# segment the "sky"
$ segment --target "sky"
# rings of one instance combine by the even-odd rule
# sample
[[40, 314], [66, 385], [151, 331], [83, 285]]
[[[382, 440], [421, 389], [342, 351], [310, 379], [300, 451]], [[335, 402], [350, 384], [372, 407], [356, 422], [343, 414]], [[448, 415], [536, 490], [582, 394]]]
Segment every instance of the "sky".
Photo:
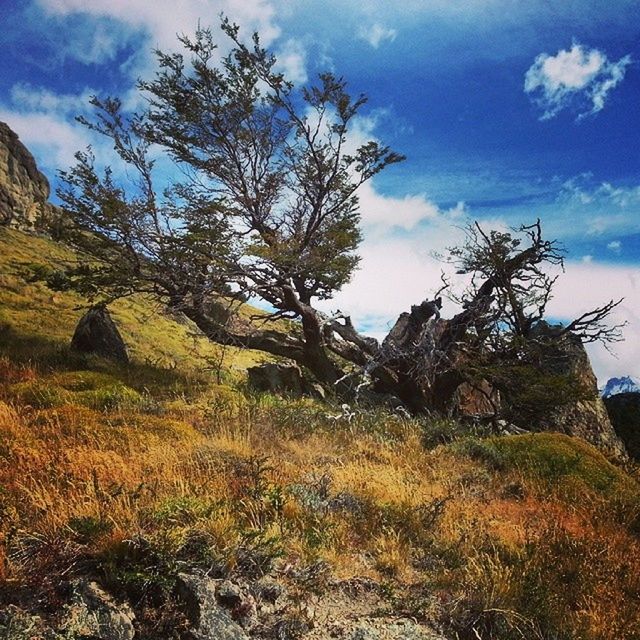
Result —
[[93, 143], [98, 159], [108, 162], [111, 150], [75, 121], [75, 116], [90, 113], [90, 96], [118, 95], [132, 108], [139, 102], [135, 80], [152, 77], [155, 67], [154, 49], [178, 50], [177, 34], [193, 34], [198, 24], [216, 27], [223, 12], [248, 35], [257, 30], [292, 81], [305, 82], [327, 69], [345, 78], [353, 94], [365, 93], [370, 99], [356, 124], [355, 137], [378, 139], [408, 157], [362, 187], [360, 198], [364, 238], [360, 267], [349, 284], [323, 308], [351, 313], [357, 327], [381, 338], [399, 314], [439, 289], [441, 265], [434, 254], [462, 241], [464, 225], [477, 220], [487, 229], [513, 227], [541, 219], [546, 236], [560, 240], [567, 250], [566, 271], [560, 275], [549, 309], [550, 318], [564, 322], [610, 299], [626, 298], [616, 311], [615, 321], [626, 321], [625, 342], [614, 346], [614, 354], [597, 345], [588, 348], [599, 381], [622, 375], [640, 376], [640, 4], [635, 0], [421, 0], [389, 1], [313, 0], [0, 0], [0, 47], [4, 56], [0, 78], [0, 119], [15, 129], [55, 187], [56, 171], [72, 166], [74, 153]]

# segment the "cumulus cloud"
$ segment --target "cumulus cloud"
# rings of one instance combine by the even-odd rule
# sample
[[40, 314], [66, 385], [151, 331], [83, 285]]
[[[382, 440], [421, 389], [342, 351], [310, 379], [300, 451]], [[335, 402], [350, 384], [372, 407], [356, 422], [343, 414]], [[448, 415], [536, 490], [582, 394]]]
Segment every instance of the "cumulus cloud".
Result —
[[285, 77], [289, 80], [295, 83], [303, 83], [307, 81], [308, 77], [306, 69], [306, 61], [307, 53], [305, 48], [300, 40], [294, 39], [288, 39], [276, 52], [277, 63], [276, 67], [277, 71], [284, 73]]
[[589, 49], [578, 43], [574, 43], [570, 50], [561, 50], [554, 56], [544, 53], [537, 56], [533, 64], [525, 74], [524, 90], [542, 110], [541, 121], [552, 118], [565, 108], [578, 109], [578, 118], [596, 114], [604, 108], [608, 95], [623, 79], [631, 59], [628, 54], [616, 62], [610, 61], [605, 54], [597, 49]]
[[371, 232], [383, 233], [396, 227], [407, 231], [413, 229], [418, 223], [435, 222], [446, 222], [447, 227], [457, 224], [463, 224], [466, 216], [464, 203], [460, 202], [448, 209], [443, 209], [428, 199], [426, 194], [410, 194], [400, 197], [383, 196], [378, 193], [371, 182], [364, 184], [358, 192], [363, 225]]
[[620, 241], [616, 240], [612, 241], [607, 244], [607, 249], [615, 253], [620, 253], [622, 247], [622, 243]]
[[376, 23], [367, 28], [363, 27], [359, 30], [358, 34], [361, 39], [369, 43], [372, 47], [376, 49], [385, 41], [393, 42], [397, 35], [397, 31], [394, 29], [385, 27], [378, 23]]

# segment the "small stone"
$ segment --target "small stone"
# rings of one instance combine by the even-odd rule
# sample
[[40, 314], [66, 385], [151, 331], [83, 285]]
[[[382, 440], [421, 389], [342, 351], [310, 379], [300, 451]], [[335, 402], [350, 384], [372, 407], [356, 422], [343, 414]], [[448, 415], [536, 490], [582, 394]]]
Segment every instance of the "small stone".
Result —
[[217, 591], [217, 598], [220, 603], [221, 604], [226, 607], [231, 608], [235, 607], [241, 604], [242, 600], [242, 591], [238, 586], [227, 580], [223, 580], [218, 586]]

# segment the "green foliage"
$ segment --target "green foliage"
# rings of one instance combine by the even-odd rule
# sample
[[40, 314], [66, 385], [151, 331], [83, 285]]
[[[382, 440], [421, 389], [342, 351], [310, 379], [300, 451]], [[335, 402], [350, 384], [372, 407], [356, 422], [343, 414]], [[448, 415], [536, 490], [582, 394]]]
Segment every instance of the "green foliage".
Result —
[[503, 454], [497, 447], [493, 439], [486, 439], [470, 438], [461, 442], [455, 446], [454, 450], [463, 454], [477, 461], [481, 462], [494, 471], [501, 471], [505, 469], [505, 458]]
[[438, 446], [448, 444], [452, 442], [466, 437], [488, 435], [483, 432], [488, 432], [490, 428], [465, 423], [459, 420], [448, 419], [444, 418], [427, 418], [422, 423], [422, 435], [421, 439], [423, 446], [427, 449], [433, 449]]
[[516, 470], [525, 477], [535, 481], [546, 491], [560, 491], [566, 494], [575, 494], [585, 489], [610, 497], [622, 498], [638, 496], [640, 488], [631, 478], [620, 469], [612, 464], [593, 446], [578, 438], [556, 433], [537, 433], [514, 436], [492, 437], [484, 439], [471, 438], [456, 444], [454, 450], [484, 464], [494, 471]]
[[94, 542], [102, 536], [111, 532], [113, 528], [113, 523], [108, 520], [91, 516], [79, 516], [71, 519], [68, 524], [69, 529], [71, 530], [75, 539], [82, 544], [88, 544]]
[[512, 363], [505, 361], [478, 370], [499, 389], [503, 392], [504, 404], [501, 413], [508, 421], [528, 429], [535, 429], [556, 410], [563, 406], [572, 404], [580, 400], [593, 399], [593, 392], [583, 387], [574, 375], [565, 373], [553, 373], [538, 365], [523, 363]]

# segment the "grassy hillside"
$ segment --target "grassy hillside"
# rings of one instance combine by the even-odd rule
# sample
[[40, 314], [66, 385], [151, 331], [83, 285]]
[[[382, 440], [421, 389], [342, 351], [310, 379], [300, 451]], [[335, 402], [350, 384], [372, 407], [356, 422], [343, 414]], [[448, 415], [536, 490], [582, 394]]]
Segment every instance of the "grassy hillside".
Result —
[[[28, 235], [15, 230], [0, 229], [0, 350], [15, 360], [62, 363], [70, 357], [66, 349], [77, 322], [87, 307], [87, 301], [72, 292], [53, 292], [42, 282], [37, 281], [37, 275], [47, 269], [56, 268], [61, 262], [73, 260], [73, 254], [62, 245], [45, 238]], [[223, 349], [203, 337], [194, 325], [183, 317], [172, 316], [144, 297], [137, 295], [111, 304], [110, 310], [127, 346], [131, 358], [137, 365], [178, 370], [183, 373], [222, 369], [226, 373], [238, 372], [266, 358], [265, 354], [231, 347]]]
[[[406, 616], [444, 630], [448, 637], [494, 639], [530, 638], [591, 640], [640, 638], [640, 489], [636, 480], [583, 441], [552, 433], [495, 438], [470, 433], [448, 421], [413, 420], [379, 410], [345, 410], [310, 400], [248, 394], [237, 383], [238, 373], [256, 354], [227, 352], [221, 380], [205, 369], [220, 353], [187, 325], [165, 316], [140, 298], [117, 304], [113, 312], [135, 361], [127, 368], [69, 354], [65, 347], [79, 313], [73, 295], [55, 294], [29, 281], [30, 263], [54, 262], [64, 249], [45, 240], [2, 231], [0, 249], [0, 610], [10, 605], [38, 612], [54, 625], [69, 593], [65, 586], [77, 575], [91, 575], [118, 597], [126, 597], [135, 607], [141, 638], [184, 637], [184, 622], [173, 598], [176, 575], [185, 568], [250, 581], [267, 574], [286, 586], [290, 598], [280, 617], [298, 631], [318, 625], [324, 596], [338, 585], [366, 584], [377, 593], [377, 614]], [[0, 619], [0, 638], [26, 637], [12, 634]], [[351, 596], [350, 608], [358, 610], [357, 596]]]

